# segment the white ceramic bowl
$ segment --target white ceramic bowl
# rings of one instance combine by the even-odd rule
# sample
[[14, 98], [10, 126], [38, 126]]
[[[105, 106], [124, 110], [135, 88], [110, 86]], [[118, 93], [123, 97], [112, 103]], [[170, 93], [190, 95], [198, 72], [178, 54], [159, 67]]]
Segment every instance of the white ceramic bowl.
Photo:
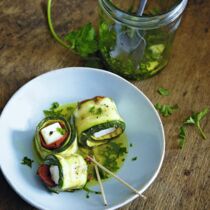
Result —
[[[90, 195], [89, 199], [86, 198], [86, 193], [82, 190], [71, 193], [65, 193], [55, 194], [49, 193], [40, 181], [36, 174], [37, 164], [33, 164], [32, 169], [26, 166], [21, 164], [22, 157], [27, 156], [33, 159], [32, 141], [37, 123], [44, 117], [42, 111], [50, 106], [52, 102], [57, 101], [60, 103], [73, 102], [101, 95], [110, 97], [114, 99], [122, 116], [125, 120], [127, 125], [126, 132], [129, 140], [134, 146], [129, 148], [129, 153], [123, 166], [117, 174], [142, 193], [149, 187], [156, 177], [160, 169], [163, 160], [165, 148], [164, 131], [159, 115], [149, 100], [142, 92], [129, 82], [114, 74], [103, 70], [80, 67], [72, 67], [49, 72], [37, 77], [26, 84], [14, 94], [5, 107], [1, 115], [0, 121], [1, 141], [0, 162], [2, 172], [9, 183], [18, 194], [26, 201], [37, 208], [55, 210], [70, 210], [89, 210], [114, 209], [126, 204], [138, 196], [114, 179], [110, 179], [104, 183], [104, 187], [109, 205], [105, 208], [99, 195]], [[135, 162], [130, 160], [135, 156], [139, 156]], [[100, 188], [95, 185], [94, 189]]]

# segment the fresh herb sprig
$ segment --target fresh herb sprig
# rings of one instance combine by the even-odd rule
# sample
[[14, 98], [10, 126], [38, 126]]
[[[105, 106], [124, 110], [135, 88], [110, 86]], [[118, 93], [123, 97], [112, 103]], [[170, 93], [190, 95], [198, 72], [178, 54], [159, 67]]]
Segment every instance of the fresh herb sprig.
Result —
[[65, 36], [65, 40], [68, 42], [71, 47], [72, 51], [73, 50], [82, 57], [86, 57], [98, 51], [98, 44], [96, 40], [96, 32], [94, 28], [91, 23], [87, 23], [85, 26], [81, 27], [77, 30], [69, 33]]
[[161, 87], [159, 88], [157, 89], [159, 90], [157, 90], [160, 95], [165, 96], [169, 96], [170, 95], [170, 91], [168, 89]]
[[194, 113], [185, 120], [184, 125], [194, 125], [196, 127], [200, 134], [203, 139], [206, 139], [206, 136], [202, 128], [201, 129], [201, 125], [200, 125], [203, 118], [208, 114], [209, 110], [209, 108], [205, 108], [201, 111], [196, 113]]
[[32, 167], [32, 163], [35, 161], [31, 159], [26, 156], [22, 159], [21, 164], [26, 165], [31, 168]]
[[66, 134], [66, 130], [63, 128], [58, 128], [55, 130], [61, 134], [61, 135], [65, 135]]
[[187, 118], [183, 123], [179, 129], [178, 140], [179, 147], [182, 149], [186, 141], [186, 126], [191, 125], [195, 126], [199, 132], [199, 133], [203, 139], [206, 139], [206, 136], [202, 128], [201, 127], [201, 122], [206, 115], [208, 114], [209, 110], [209, 108], [205, 108], [201, 111], [196, 113], [194, 113], [188, 117]]
[[175, 105], [168, 105], [164, 104], [166, 105], [162, 105], [158, 103], [155, 105], [155, 108], [160, 112], [162, 116], [166, 117], [172, 115], [172, 113], [178, 109], [178, 105], [177, 104]]
[[181, 126], [179, 129], [178, 140], [178, 144], [181, 149], [182, 149], [186, 141], [186, 130], [184, 126]]
[[66, 48], [71, 49], [82, 57], [86, 58], [91, 55], [92, 55], [98, 51], [98, 43], [95, 30], [91, 23], [87, 23], [85, 26], [81, 27], [76, 30], [69, 33], [65, 36], [64, 40], [60, 37], [59, 37], [55, 31], [52, 23], [51, 12], [51, 8], [52, 0], [48, 0], [47, 11], [47, 16], [49, 28], [52, 35], [58, 43], [59, 43]]
[[43, 112], [46, 117], [49, 116], [56, 116], [61, 115], [62, 110], [57, 110], [59, 106], [59, 103], [58, 102], [54, 102], [50, 105], [52, 106], [47, 110], [43, 110]]

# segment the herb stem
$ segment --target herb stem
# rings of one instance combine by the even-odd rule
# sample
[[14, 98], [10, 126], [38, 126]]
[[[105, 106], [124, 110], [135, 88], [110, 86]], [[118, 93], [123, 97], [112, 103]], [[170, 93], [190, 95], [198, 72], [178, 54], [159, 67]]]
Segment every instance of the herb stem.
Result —
[[56, 33], [53, 27], [52, 21], [51, 18], [51, 6], [52, 0], [48, 0], [47, 9], [47, 18], [50, 31], [52, 35], [58, 43], [62, 45], [63, 47], [68, 48], [70, 47], [56, 34]]
[[205, 134], [201, 128], [199, 124], [197, 127], [197, 128], [201, 135], [204, 140], [206, 140], [206, 138], [207, 138]]

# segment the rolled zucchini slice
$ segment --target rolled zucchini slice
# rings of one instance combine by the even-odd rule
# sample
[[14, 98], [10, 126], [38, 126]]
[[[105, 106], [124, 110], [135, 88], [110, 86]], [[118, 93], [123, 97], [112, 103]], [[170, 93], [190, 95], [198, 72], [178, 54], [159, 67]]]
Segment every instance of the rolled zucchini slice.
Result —
[[98, 96], [93, 98], [83, 101], [79, 103], [77, 108], [74, 113], [74, 118], [78, 136], [78, 142], [84, 146], [92, 147], [100, 145], [106, 143], [110, 140], [120, 135], [124, 132], [125, 128], [125, 123], [118, 111], [115, 102], [111, 98], [100, 96]]
[[78, 148], [77, 141], [77, 136], [76, 131], [74, 126], [68, 122], [65, 118], [57, 116], [49, 116], [44, 119], [39, 123], [37, 127], [34, 142], [35, 140], [35, 146], [38, 153], [43, 160], [46, 157], [51, 154], [59, 154], [64, 156], [68, 156], [76, 152]]
[[87, 181], [87, 170], [88, 168], [86, 163], [82, 156], [77, 154], [73, 154], [67, 157], [63, 157], [63, 156], [56, 154], [58, 155], [50, 155], [45, 158], [44, 163], [39, 166], [37, 174], [48, 188], [50, 191], [57, 192], [66, 191], [70, 191], [83, 188]]

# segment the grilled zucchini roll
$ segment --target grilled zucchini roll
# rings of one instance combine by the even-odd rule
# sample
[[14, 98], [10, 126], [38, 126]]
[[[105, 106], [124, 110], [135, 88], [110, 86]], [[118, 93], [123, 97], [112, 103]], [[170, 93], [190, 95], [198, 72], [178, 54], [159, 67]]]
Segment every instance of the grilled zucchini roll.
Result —
[[51, 117], [47, 117], [40, 122], [37, 127], [35, 137], [35, 146], [38, 153], [41, 157], [43, 159], [47, 156], [51, 154], [60, 154], [66, 156], [67, 156], [76, 152], [78, 148], [77, 143], [76, 135], [76, 131], [73, 126], [69, 123], [67, 121], [65, 118], [56, 116], [49, 116]]
[[100, 96], [99, 96], [83, 101], [79, 103], [77, 108], [74, 113], [74, 117], [76, 128], [77, 128], [78, 142], [84, 146], [92, 147], [100, 145], [106, 143], [110, 140], [120, 135], [124, 132], [125, 128], [125, 123], [120, 115], [114, 102], [111, 98]]
[[64, 157], [60, 155], [49, 155], [44, 161], [44, 163], [39, 166], [37, 174], [48, 188], [50, 191], [57, 192], [66, 191], [70, 191], [83, 188], [87, 181], [87, 165], [83, 157], [77, 154], [73, 154], [67, 157]]

